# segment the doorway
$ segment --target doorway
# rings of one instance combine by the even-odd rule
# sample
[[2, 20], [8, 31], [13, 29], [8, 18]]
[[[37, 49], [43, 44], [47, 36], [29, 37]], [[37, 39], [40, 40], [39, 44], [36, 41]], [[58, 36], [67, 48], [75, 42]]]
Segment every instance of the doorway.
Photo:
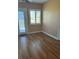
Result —
[[18, 13], [18, 25], [19, 29], [18, 27], [19, 35], [26, 34], [27, 32], [27, 19], [25, 15], [26, 15], [26, 13], [24, 9], [23, 8], [19, 8]]

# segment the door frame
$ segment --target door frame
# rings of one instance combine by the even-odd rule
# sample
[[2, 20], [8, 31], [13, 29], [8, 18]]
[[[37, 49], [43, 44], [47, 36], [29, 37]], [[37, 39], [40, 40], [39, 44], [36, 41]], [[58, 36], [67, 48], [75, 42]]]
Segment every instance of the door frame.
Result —
[[25, 28], [25, 32], [21, 32], [20, 34], [19, 27], [19, 17], [18, 20], [18, 35], [25, 34], [29, 33], [28, 32], [28, 19], [27, 12], [27, 8], [18, 8], [18, 11], [23, 11], [24, 13], [24, 20], [25, 24], [24, 22]]

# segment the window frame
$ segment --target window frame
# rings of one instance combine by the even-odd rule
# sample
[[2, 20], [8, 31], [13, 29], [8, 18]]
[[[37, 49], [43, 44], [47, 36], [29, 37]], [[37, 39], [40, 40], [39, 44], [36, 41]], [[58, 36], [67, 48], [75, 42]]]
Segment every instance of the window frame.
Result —
[[[41, 25], [42, 23], [42, 10], [40, 9], [30, 9], [29, 12], [29, 16], [30, 22], [29, 20], [30, 24], [30, 25]], [[31, 22], [30, 11], [33, 10], [35, 11], [35, 23], [33, 24]], [[36, 20], [37, 20], [36, 17], [36, 11], [40, 11], [40, 23], [37, 23]]]

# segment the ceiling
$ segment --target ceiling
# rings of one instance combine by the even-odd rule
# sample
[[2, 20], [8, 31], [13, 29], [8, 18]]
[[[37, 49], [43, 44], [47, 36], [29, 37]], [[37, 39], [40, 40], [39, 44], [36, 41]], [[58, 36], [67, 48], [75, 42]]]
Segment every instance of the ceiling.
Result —
[[48, 1], [49, 0], [28, 0], [28, 2], [35, 3], [44, 3]]

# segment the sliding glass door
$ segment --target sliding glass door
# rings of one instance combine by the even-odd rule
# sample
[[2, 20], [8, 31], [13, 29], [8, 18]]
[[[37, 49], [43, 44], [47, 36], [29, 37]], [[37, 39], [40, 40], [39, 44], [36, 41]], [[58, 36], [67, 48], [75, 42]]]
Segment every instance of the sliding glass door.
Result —
[[25, 13], [24, 9], [20, 8], [18, 11], [18, 20], [19, 30], [19, 34], [25, 34], [26, 32], [26, 28], [27, 30], [26, 26], [26, 22]]

